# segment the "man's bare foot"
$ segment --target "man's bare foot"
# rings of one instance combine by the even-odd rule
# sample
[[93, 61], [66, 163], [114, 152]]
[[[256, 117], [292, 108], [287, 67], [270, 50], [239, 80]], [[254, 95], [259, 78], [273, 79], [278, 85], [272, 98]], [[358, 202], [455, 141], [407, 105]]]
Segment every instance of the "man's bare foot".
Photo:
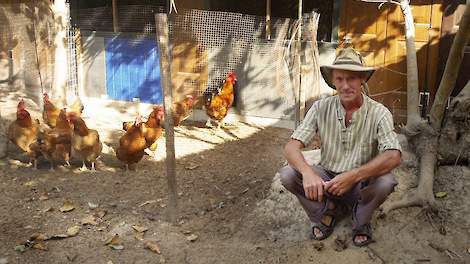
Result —
[[354, 240], [355, 243], [357, 244], [361, 244], [368, 240], [368, 237], [363, 235], [357, 235]]

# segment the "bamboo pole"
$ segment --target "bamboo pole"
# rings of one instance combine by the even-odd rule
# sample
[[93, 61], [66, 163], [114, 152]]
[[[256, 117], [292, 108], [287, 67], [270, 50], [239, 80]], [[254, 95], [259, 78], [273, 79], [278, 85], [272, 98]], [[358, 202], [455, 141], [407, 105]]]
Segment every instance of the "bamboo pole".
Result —
[[161, 85], [163, 89], [164, 98], [165, 124], [166, 148], [166, 169], [168, 186], [169, 210], [169, 217], [171, 222], [176, 222], [177, 210], [177, 193], [176, 168], [174, 138], [174, 127], [172, 113], [171, 114], [172, 96], [170, 58], [169, 38], [168, 27], [168, 19], [167, 14], [160, 14], [155, 15], [157, 39], [160, 57], [161, 81]]

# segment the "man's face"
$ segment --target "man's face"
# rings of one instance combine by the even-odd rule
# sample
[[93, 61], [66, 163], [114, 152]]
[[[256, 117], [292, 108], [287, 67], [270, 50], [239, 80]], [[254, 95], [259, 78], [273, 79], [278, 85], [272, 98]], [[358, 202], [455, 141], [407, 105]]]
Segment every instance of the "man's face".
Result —
[[349, 103], [353, 102], [360, 101], [362, 97], [361, 92], [362, 94], [362, 85], [365, 81], [365, 76], [363, 73], [351, 71], [334, 69], [332, 72], [333, 82], [334, 86], [335, 86], [340, 98], [343, 103]]

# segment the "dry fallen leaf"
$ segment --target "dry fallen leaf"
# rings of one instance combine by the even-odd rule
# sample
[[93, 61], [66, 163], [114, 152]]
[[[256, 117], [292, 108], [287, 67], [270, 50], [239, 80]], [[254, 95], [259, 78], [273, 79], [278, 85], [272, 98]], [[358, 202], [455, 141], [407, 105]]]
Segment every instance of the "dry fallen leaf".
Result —
[[124, 246], [120, 244], [118, 245], [113, 245], [112, 244], [108, 245], [109, 247], [115, 250], [123, 250], [124, 248]]
[[37, 184], [37, 182], [33, 180], [31, 181], [29, 181], [25, 183], [24, 182], [24, 186], [33, 187], [31, 186], [36, 186]]
[[133, 225], [132, 228], [138, 232], [140, 232], [138, 233], [144, 232], [148, 230], [148, 228], [136, 225]]
[[68, 228], [66, 233], [68, 233], [66, 234], [70, 237], [76, 236], [78, 233], [80, 229], [80, 226], [75, 226]]
[[58, 234], [56, 235], [52, 235], [49, 239], [53, 240], [57, 240], [67, 238], [70, 236], [66, 234]]
[[75, 261], [75, 260], [78, 256], [78, 254], [75, 254], [71, 256], [67, 255], [66, 254], [67, 259], [71, 262]]
[[84, 225], [98, 225], [98, 222], [96, 221], [96, 217], [92, 215], [89, 215], [87, 216], [81, 220], [81, 224]]
[[120, 235], [116, 234], [115, 235], [111, 237], [105, 241], [105, 245], [113, 244], [117, 244], [120, 241], [119, 236]]
[[443, 198], [447, 196], [447, 192], [437, 192], [436, 194], [435, 192], [435, 197], [438, 198]]
[[14, 250], [22, 253], [26, 250], [26, 246], [24, 245], [18, 245], [14, 247]]
[[34, 243], [32, 246], [32, 248], [36, 249], [41, 250], [47, 251], [48, 249], [47, 245], [43, 243]]
[[54, 208], [52, 207], [48, 207], [44, 209], [41, 211], [43, 213], [50, 212], [54, 211]]
[[153, 252], [158, 253], [156, 254], [161, 254], [160, 248], [158, 244], [156, 242], [150, 241], [146, 241], [144, 244], [144, 248], [151, 250]]
[[109, 239], [105, 242], [105, 245], [107, 245], [113, 249], [117, 250], [121, 250], [125, 248], [124, 247], [121, 243], [121, 242], [120, 238], [118, 234], [115, 234], [114, 236]]
[[41, 201], [48, 200], [49, 199], [49, 195], [48, 197], [47, 193], [45, 193], [41, 195], [38, 199]]
[[199, 164], [195, 164], [193, 165], [189, 165], [184, 168], [188, 170], [193, 170], [201, 166]]
[[102, 210], [98, 211], [93, 215], [99, 218], [103, 218], [107, 213], [107, 211], [105, 210]]
[[29, 240], [34, 241], [44, 241], [48, 239], [47, 235], [40, 233], [36, 233], [31, 236]]
[[198, 238], [198, 236], [194, 234], [192, 234], [188, 236], [185, 238], [189, 241], [193, 242], [197, 240]]
[[91, 202], [88, 202], [88, 205], [90, 209], [95, 209], [99, 207], [99, 205]]
[[71, 211], [75, 209], [75, 207], [72, 203], [67, 201], [67, 202], [64, 203], [62, 207], [61, 207], [58, 209], [62, 212], [67, 212]]
[[139, 232], [135, 234], [135, 238], [138, 240], [143, 241], [144, 239], [144, 237], [145, 233], [143, 232]]
[[140, 207], [144, 206], [148, 204], [154, 203], [158, 202], [155, 200], [150, 200], [146, 201], [140, 204], [139, 207]]

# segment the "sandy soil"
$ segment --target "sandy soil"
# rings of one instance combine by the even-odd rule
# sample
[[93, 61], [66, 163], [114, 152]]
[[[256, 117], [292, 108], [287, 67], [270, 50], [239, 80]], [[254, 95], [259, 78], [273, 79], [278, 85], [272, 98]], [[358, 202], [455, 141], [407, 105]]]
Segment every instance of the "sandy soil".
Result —
[[[121, 134], [121, 121], [128, 120], [136, 109], [108, 104], [98, 112], [92, 102], [86, 102], [85, 118], [90, 127], [98, 129], [106, 145], [96, 173], [77, 173], [80, 162], [74, 161], [71, 169], [60, 166], [52, 173], [45, 161], [40, 162], [39, 170], [35, 171], [25, 165], [26, 158], [13, 146], [9, 146], [9, 157], [1, 161], [0, 208], [0, 263], [346, 263], [470, 263], [470, 217], [470, 202], [468, 198], [470, 187], [470, 169], [466, 167], [440, 167], [434, 190], [447, 192], [447, 196], [438, 200], [441, 210], [440, 217], [433, 220], [419, 208], [411, 208], [394, 211], [384, 218], [373, 218], [375, 243], [366, 248], [355, 248], [351, 242], [350, 231], [351, 221], [347, 218], [340, 222], [332, 237], [319, 244], [309, 239], [309, 222], [294, 197], [282, 189], [275, 171], [285, 163], [280, 151], [290, 135], [291, 130], [240, 123], [220, 131], [204, 128], [200, 123], [187, 123], [176, 130], [177, 177], [178, 189], [178, 223], [170, 223], [168, 217], [167, 184], [164, 159], [165, 153], [164, 138], [159, 139], [159, 160], [153, 160], [148, 156], [138, 165], [138, 172], [124, 172], [112, 150]], [[409, 188], [416, 184], [416, 179], [409, 176], [414, 169], [404, 166], [396, 171], [400, 184], [390, 199], [397, 199]], [[37, 247], [46, 246], [47, 250], [26, 247], [22, 254], [16, 246], [23, 244], [33, 235], [37, 233], [56, 238], [41, 242]], [[13, 119], [15, 97], [3, 97], [1, 104], [3, 118]], [[57, 236], [74, 226], [80, 226], [78, 234], [60, 240]], [[160, 255], [145, 248], [145, 241], [152, 241], [160, 246]], [[118, 233], [120, 240], [115, 250], [104, 243]], [[75, 208], [67, 213], [59, 211], [67, 201]], [[143, 236], [134, 229], [134, 225], [147, 228]], [[38, 109], [29, 101], [34, 116], [39, 117]], [[339, 240], [345, 240], [346, 248], [339, 247]], [[86, 218], [95, 220], [88, 224], [82, 224]]]

